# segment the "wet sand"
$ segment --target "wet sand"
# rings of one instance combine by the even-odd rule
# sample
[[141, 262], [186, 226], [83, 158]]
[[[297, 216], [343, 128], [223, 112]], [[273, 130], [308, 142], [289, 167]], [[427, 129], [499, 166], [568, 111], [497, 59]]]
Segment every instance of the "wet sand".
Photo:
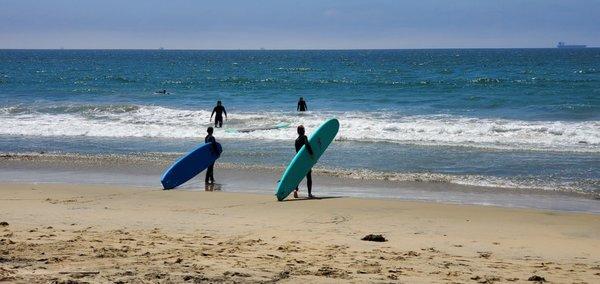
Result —
[[[551, 283], [600, 282], [600, 215], [593, 214], [405, 201], [350, 198], [332, 198], [276, 202], [273, 196], [257, 194], [223, 192], [165, 191], [148, 188], [102, 185], [3, 183], [0, 188], [0, 280], [14, 282], [78, 281], [83, 282], [277, 282], [373, 282], [440, 283], [455, 282], [488, 283], [525, 282], [529, 279], [544, 279]], [[388, 242], [361, 241], [366, 234], [382, 234]]]
[[[600, 214], [600, 195], [547, 190], [469, 186], [445, 182], [417, 181], [401, 181], [373, 178], [369, 175], [363, 176], [348, 176], [351, 172], [341, 174], [317, 168], [313, 171], [314, 191], [317, 195], [344, 196], [349, 197], [398, 199], [459, 204], [492, 205], [506, 207], [526, 208], [595, 213]], [[0, 182], [31, 183], [35, 182], [77, 184], [110, 184], [116, 186], [162, 188], [159, 179], [163, 171], [179, 155], [163, 154], [151, 154], [121, 155], [50, 153], [8, 154], [0, 154]], [[227, 192], [256, 193], [271, 195], [283, 171], [283, 167], [236, 164], [220, 162], [216, 164], [215, 176], [222, 190]], [[201, 174], [178, 188], [178, 190], [198, 191], [204, 189], [204, 176]]]

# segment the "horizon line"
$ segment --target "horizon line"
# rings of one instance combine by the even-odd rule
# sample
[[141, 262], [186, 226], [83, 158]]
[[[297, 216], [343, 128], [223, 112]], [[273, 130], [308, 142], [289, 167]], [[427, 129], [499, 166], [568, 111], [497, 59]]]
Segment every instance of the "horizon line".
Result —
[[[105, 48], [28, 48], [0, 48], [0, 50], [91, 50], [123, 50], [158, 51], [351, 51], [384, 50], [449, 50], [472, 49], [484, 50], [503, 49], [559, 49], [555, 46], [551, 47], [544, 47], [433, 47], [411, 48], [277, 48], [273, 49], [265, 48], [242, 48], [238, 49], [228, 48], [209, 48], [203, 49], [171, 48]], [[588, 46], [578, 49], [594, 49], [600, 47], [592, 46]], [[574, 49], [566, 49], [570, 51]]]

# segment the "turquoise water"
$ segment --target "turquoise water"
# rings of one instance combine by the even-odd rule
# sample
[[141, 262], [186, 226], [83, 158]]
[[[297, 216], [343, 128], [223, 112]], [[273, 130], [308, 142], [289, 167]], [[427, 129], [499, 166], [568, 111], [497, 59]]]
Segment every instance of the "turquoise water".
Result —
[[[310, 132], [328, 117], [337, 117], [341, 122], [340, 134], [321, 162], [321, 166], [339, 173], [354, 172], [362, 178], [393, 178], [401, 180], [421, 180], [491, 186], [600, 193], [600, 49], [563, 50], [551, 49], [501, 49], [491, 50], [242, 51], [30, 50], [0, 50], [0, 152], [54, 151], [77, 153], [185, 152], [204, 136], [211, 110], [216, 100], [222, 100], [230, 115], [225, 127], [229, 129], [267, 128], [283, 123], [304, 124]], [[246, 132], [218, 130], [216, 134], [225, 148], [224, 160], [249, 165], [283, 165], [292, 158], [294, 127]], [[295, 112], [295, 103], [300, 96], [306, 97], [310, 111], [302, 116]], [[154, 93], [165, 88], [169, 94]]]

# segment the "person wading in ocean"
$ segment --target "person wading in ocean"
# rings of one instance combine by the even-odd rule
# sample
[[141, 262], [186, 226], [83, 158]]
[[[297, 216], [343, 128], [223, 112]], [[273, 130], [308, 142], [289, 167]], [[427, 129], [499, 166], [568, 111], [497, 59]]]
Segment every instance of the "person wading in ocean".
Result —
[[[217, 145], [215, 137], [212, 135], [214, 130], [213, 127], [208, 127], [207, 130], [208, 135], [205, 138], [205, 143], [211, 143], [212, 145], [212, 151], [218, 155], [219, 154]], [[213, 173], [214, 167], [214, 163], [207, 168], [205, 179], [205, 183], [207, 184], [211, 183], [214, 184], [215, 182]]]
[[217, 101], [217, 105], [214, 108], [211, 114], [210, 120], [212, 121], [212, 118], [215, 114], [216, 112], [215, 121], [215, 127], [218, 128], [222, 127], [223, 123], [223, 115], [224, 113], [226, 120], [227, 118], [227, 113], [224, 106], [223, 107], [221, 101]]
[[307, 106], [306, 101], [302, 98], [304, 97], [300, 97], [300, 98], [297, 104], [297, 111], [298, 111], [302, 112], [307, 111]]
[[[303, 125], [301, 125], [297, 127], [298, 138], [295, 141], [295, 147], [296, 153], [303, 147], [301, 146], [306, 146], [306, 149], [311, 156], [313, 155], [313, 151], [312, 147], [311, 147], [307, 137], [305, 134], [305, 129]], [[314, 198], [314, 197], [311, 192], [312, 188], [312, 175], [311, 177], [312, 170], [311, 170], [307, 173], [306, 177], [307, 181], [308, 195], [309, 198]], [[298, 188], [296, 188], [293, 194], [294, 198], [298, 198]]]

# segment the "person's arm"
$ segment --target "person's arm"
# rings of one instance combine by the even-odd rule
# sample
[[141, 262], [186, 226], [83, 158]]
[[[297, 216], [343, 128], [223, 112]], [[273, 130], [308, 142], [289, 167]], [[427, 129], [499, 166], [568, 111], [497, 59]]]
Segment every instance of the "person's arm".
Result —
[[216, 108], [213, 108], [213, 110], [211, 114], [209, 122], [210, 121], [212, 121], [212, 118], [216, 110]]
[[210, 140], [211, 144], [212, 144], [212, 148], [215, 154], [216, 153], [217, 155], [221, 155], [220, 154], [218, 151], [217, 143], [215, 138], [213, 136]]
[[223, 107], [223, 112], [225, 116], [226, 120], [228, 119], [227, 114], [225, 107]]
[[299, 101], [297, 104], [297, 111], [299, 111], [301, 106], [301, 102]]
[[307, 137], [305, 135], [304, 140], [304, 144], [307, 150], [311, 156], [314, 154], [313, 150], [309, 142]]
[[306, 101], [304, 101], [304, 110], [307, 111], [308, 111], [308, 109]]

